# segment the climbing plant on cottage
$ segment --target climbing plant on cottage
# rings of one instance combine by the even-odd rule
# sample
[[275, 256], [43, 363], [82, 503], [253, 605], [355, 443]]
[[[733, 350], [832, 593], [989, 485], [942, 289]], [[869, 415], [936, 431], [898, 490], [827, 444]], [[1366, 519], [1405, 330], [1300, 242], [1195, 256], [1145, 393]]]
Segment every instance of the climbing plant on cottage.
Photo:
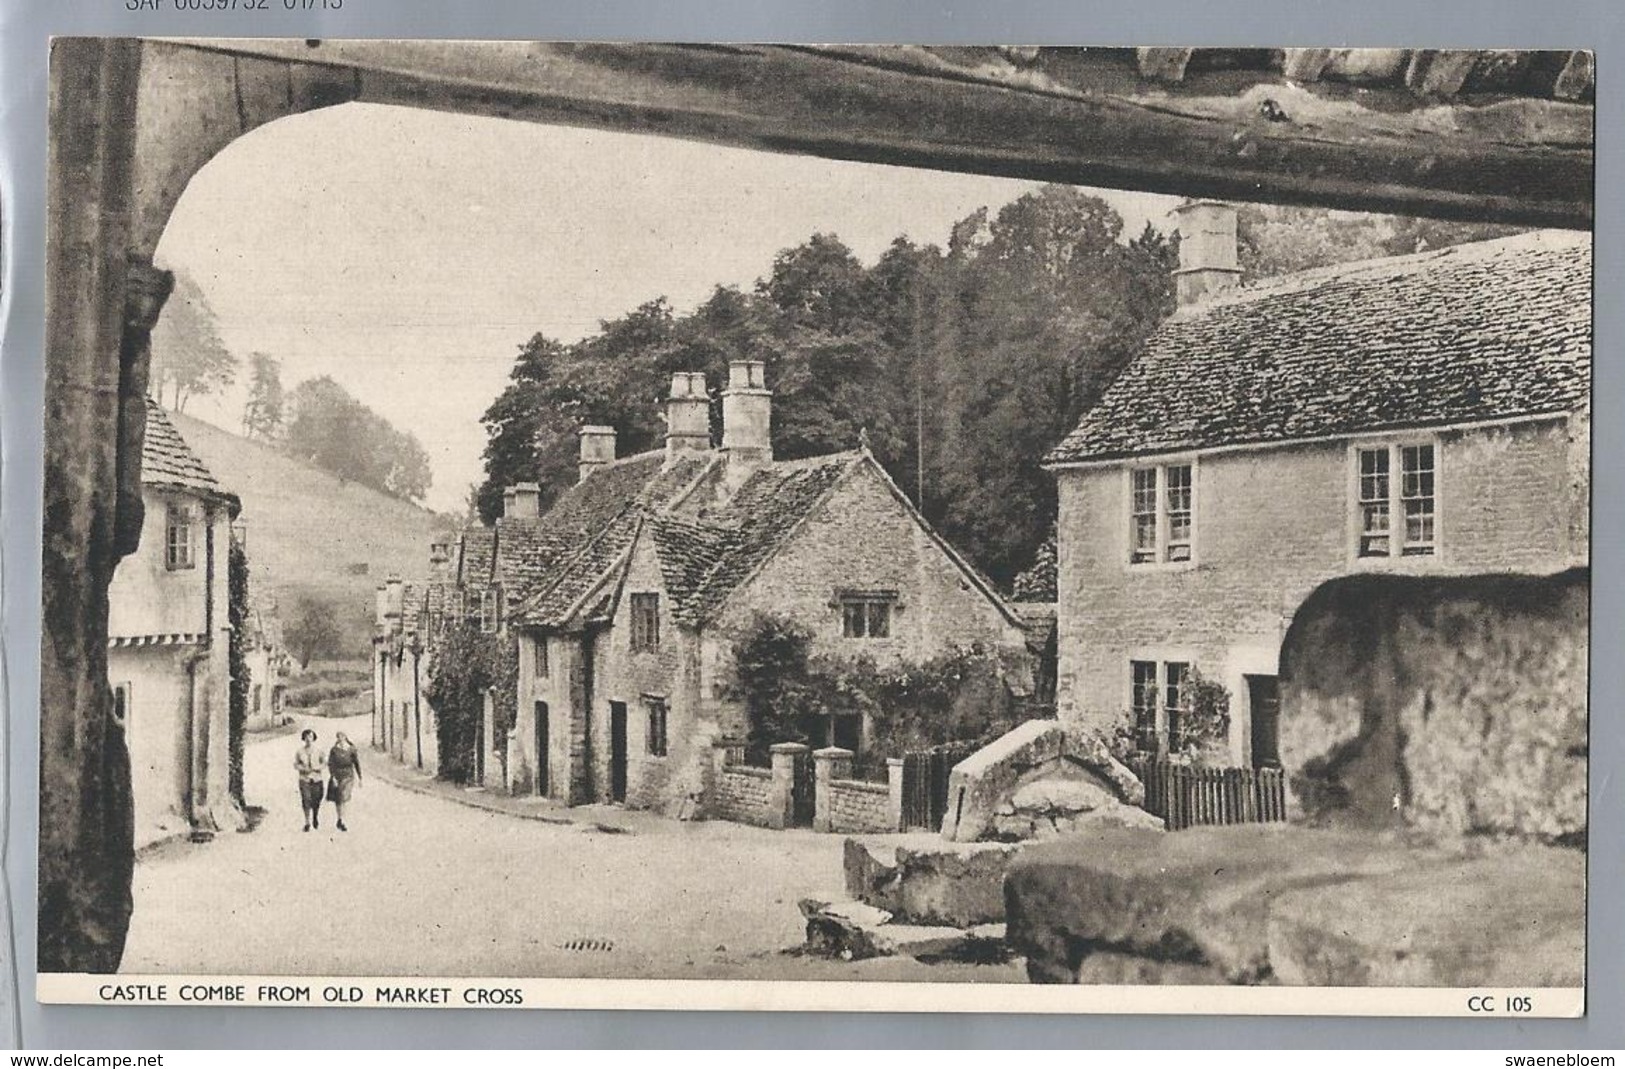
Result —
[[735, 696], [745, 703], [749, 726], [747, 747], [759, 760], [772, 743], [790, 741], [821, 745], [825, 740], [812, 736], [826, 715], [862, 716], [867, 721], [870, 754], [886, 757], [949, 742], [986, 740], [1003, 732], [1032, 712], [1005, 685], [1012, 671], [999, 655], [979, 647], [957, 648], [919, 662], [903, 660], [882, 665], [867, 657], [848, 659], [813, 652], [813, 632], [795, 621], [763, 613], [734, 644]]
[[511, 635], [482, 633], [477, 625], [459, 621], [449, 626], [436, 646], [429, 663], [429, 682], [423, 694], [436, 710], [436, 730], [440, 756], [438, 777], [466, 784], [473, 776], [474, 758], [487, 693], [492, 694], [495, 738], [504, 737], [515, 721], [518, 665], [517, 642]]
[[228, 650], [228, 730], [229, 792], [238, 805], [246, 805], [244, 786], [244, 748], [247, 719], [247, 700], [252, 679], [244, 645], [247, 624], [249, 571], [246, 553], [235, 537], [231, 542], [228, 555], [228, 619], [230, 627]]

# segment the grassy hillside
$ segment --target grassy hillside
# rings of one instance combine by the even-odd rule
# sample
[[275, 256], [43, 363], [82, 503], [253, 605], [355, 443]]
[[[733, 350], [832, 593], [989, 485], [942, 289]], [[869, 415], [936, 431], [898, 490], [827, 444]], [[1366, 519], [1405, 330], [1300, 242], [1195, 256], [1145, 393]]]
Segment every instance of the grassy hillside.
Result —
[[225, 488], [239, 495], [243, 506], [240, 521], [247, 529], [247, 552], [253, 569], [268, 571], [286, 624], [300, 598], [316, 596], [330, 601], [338, 612], [345, 637], [345, 653], [364, 654], [372, 631], [373, 591], [391, 572], [408, 579], [421, 578], [426, 570], [429, 546], [438, 531], [449, 529], [450, 522], [432, 512], [298, 462], [267, 447], [186, 415], [169, 413], [177, 429]]

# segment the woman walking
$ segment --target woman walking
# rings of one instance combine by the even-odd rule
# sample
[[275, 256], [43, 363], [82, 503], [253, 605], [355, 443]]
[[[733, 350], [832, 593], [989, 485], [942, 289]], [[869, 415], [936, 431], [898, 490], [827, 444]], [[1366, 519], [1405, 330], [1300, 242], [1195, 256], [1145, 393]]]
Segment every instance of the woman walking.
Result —
[[298, 777], [305, 832], [319, 826], [319, 813], [323, 797], [323, 782], [328, 758], [316, 747], [317, 733], [308, 728], [301, 732], [302, 747], [296, 752], [294, 763]]
[[359, 755], [345, 733], [339, 732], [327, 757], [327, 764], [330, 775], [327, 796], [335, 805], [338, 831], [347, 831], [345, 820], [345, 808], [350, 799], [354, 787], [361, 779]]

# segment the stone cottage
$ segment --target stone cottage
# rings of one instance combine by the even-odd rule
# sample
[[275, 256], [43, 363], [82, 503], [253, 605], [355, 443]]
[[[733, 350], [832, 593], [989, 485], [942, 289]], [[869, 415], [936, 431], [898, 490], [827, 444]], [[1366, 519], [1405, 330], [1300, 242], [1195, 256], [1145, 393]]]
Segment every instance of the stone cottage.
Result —
[[206, 839], [222, 828], [241, 826], [241, 809], [231, 794], [230, 757], [233, 746], [229, 709], [229, 671], [228, 556], [239, 499], [223, 489], [155, 402], [148, 400], [141, 475], [144, 516], [139, 548], [118, 564], [109, 591], [108, 669], [117, 723], [122, 725], [131, 761], [137, 844], [180, 833]]
[[[498, 764], [508, 789], [570, 802], [609, 801], [688, 814], [704, 807], [718, 740], [746, 735], [743, 704], [732, 694], [732, 644], [764, 611], [790, 617], [812, 629], [818, 649], [886, 664], [976, 645], [1024, 661], [1027, 638], [1022, 622], [981, 575], [926, 524], [863, 444], [849, 452], [792, 461], [775, 460], [770, 434], [771, 400], [759, 361], [731, 366], [721, 447], [712, 448], [705, 379], [699, 372], [674, 375], [664, 448], [617, 458], [612, 428], [582, 428], [579, 479], [543, 515], [533, 512], [534, 488], [523, 484], [507, 494], [504, 517], [481, 540], [479, 561], [490, 567], [480, 601], [496, 615], [481, 618], [489, 630], [512, 629], [518, 649], [517, 713], [510, 733], [497, 740], [488, 719], [476, 765], [493, 787]], [[858, 717], [829, 716], [820, 742], [860, 749], [866, 732]]]
[[292, 659], [286, 647], [278, 605], [267, 574], [260, 570], [250, 577], [244, 633], [241, 637], [245, 666], [248, 673], [248, 691], [246, 695], [246, 722], [248, 730], [265, 730], [284, 722], [286, 718], [283, 707], [285, 681]]
[[1237, 287], [1236, 212], [1226, 205], [1200, 201], [1180, 208], [1179, 309], [1045, 462], [1058, 478], [1058, 690], [1062, 720], [1098, 733], [1131, 732], [1142, 749], [1165, 753], [1187, 742], [1192, 672], [1222, 684], [1230, 694], [1229, 728], [1216, 756], [1225, 763], [1258, 767], [1278, 764], [1282, 637], [1305, 599], [1326, 581], [1346, 575], [1467, 576], [1488, 573], [1548, 575], [1588, 561], [1591, 240], [1585, 233], [1545, 232], [1321, 269]]

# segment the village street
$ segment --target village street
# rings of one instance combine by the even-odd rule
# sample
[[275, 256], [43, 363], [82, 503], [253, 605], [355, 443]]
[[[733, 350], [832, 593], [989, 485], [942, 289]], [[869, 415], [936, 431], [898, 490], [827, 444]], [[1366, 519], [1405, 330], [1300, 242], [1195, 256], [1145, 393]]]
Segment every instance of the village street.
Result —
[[[252, 834], [225, 833], [207, 844], [171, 843], [149, 853], [136, 867], [134, 916], [123, 966], [125, 972], [379, 975], [1020, 980], [1020, 972], [963, 966], [926, 966], [898, 959], [854, 965], [780, 954], [803, 939], [798, 897], [841, 885], [841, 837], [803, 831], [775, 832], [727, 823], [686, 823], [630, 813], [623, 833], [602, 832], [593, 822], [554, 824], [493, 813], [395, 787], [377, 775], [383, 755], [363, 752], [365, 774], [344, 834], [333, 829], [328, 805], [320, 832], [302, 833], [291, 764], [297, 735], [267, 739], [249, 738], [245, 767], [247, 797], [271, 811]], [[326, 745], [338, 729], [365, 743], [368, 717], [310, 721]]]

